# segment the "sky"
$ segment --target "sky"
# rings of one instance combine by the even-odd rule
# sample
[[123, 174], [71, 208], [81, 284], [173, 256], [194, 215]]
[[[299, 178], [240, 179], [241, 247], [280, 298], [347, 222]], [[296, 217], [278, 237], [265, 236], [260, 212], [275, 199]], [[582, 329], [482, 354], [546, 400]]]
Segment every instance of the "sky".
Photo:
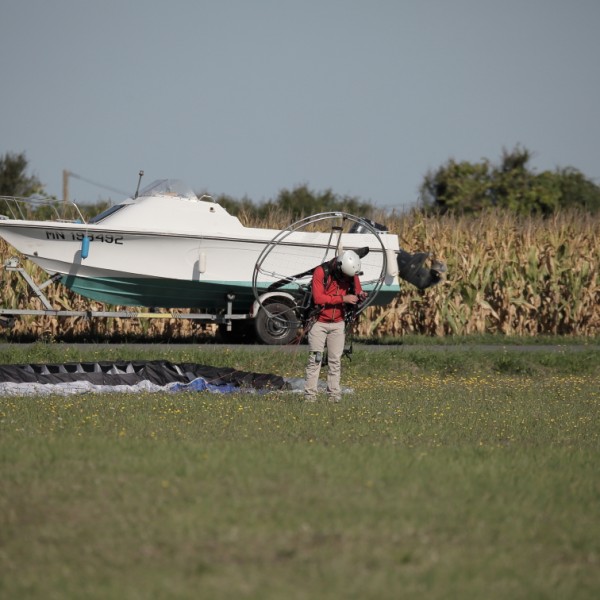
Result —
[[77, 175], [69, 178], [69, 199], [84, 203], [110, 198], [115, 202], [135, 191], [139, 170], [144, 170], [143, 184], [162, 178], [181, 178], [197, 191], [249, 199], [257, 203], [275, 198], [279, 191], [306, 184], [313, 190], [360, 198], [384, 209], [401, 211], [415, 205], [424, 175], [451, 160], [477, 162], [486, 158], [498, 164], [503, 152], [521, 145], [534, 155], [530, 167], [536, 171], [572, 166], [600, 185], [600, 0], [0, 0], [0, 154], [26, 152], [30, 174], [40, 178], [47, 193], [62, 199], [64, 169]]

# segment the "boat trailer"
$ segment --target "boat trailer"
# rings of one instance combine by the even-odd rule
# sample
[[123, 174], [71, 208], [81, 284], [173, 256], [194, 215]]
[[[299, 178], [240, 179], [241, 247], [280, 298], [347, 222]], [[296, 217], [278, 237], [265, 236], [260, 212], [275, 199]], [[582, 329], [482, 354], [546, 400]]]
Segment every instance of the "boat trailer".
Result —
[[0, 308], [0, 326], [10, 328], [15, 318], [22, 315], [58, 317], [80, 317], [86, 319], [113, 317], [113, 318], [162, 319], [176, 319], [200, 321], [207, 321], [211, 323], [224, 326], [226, 332], [232, 332], [232, 322], [253, 319], [251, 314], [233, 314], [233, 308], [234, 294], [226, 295], [225, 313], [218, 313], [192, 312], [188, 313], [171, 310], [167, 312], [142, 311], [66, 310], [54, 308], [43, 291], [49, 286], [55, 283], [61, 278], [61, 274], [56, 273], [43, 283], [38, 285], [21, 265], [18, 258], [13, 257], [6, 260], [4, 264], [4, 271], [15, 272], [23, 278], [44, 307], [43, 309], [34, 309]]

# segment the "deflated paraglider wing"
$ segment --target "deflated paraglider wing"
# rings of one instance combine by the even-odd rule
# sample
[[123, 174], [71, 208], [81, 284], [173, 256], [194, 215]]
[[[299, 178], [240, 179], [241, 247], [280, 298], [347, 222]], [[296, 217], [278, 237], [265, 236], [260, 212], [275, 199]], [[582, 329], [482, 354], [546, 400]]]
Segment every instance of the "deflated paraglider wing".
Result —
[[440, 262], [434, 262], [429, 268], [424, 265], [430, 255], [422, 252], [412, 254], [400, 249], [397, 254], [398, 273], [399, 277], [412, 284], [422, 290], [437, 284], [441, 281], [443, 273], [446, 273], [446, 265]]

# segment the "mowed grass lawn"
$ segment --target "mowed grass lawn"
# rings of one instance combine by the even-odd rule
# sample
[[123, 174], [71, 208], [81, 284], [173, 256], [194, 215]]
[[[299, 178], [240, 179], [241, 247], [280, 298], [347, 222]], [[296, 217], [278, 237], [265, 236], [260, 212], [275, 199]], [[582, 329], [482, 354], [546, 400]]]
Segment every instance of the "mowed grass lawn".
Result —
[[[600, 598], [600, 352], [597, 346], [582, 350], [567, 347], [556, 351], [399, 350], [355, 351], [352, 362], [344, 361], [343, 382], [355, 390], [339, 404], [304, 404], [298, 394], [120, 394], [0, 398], [0, 598], [88, 599], [217, 598], [294, 599], [375, 598], [571, 599]], [[142, 351], [114, 346], [86, 351], [48, 346], [2, 350], [0, 362], [48, 362], [126, 358], [163, 358], [301, 377], [307, 348], [246, 350], [160, 346]]]

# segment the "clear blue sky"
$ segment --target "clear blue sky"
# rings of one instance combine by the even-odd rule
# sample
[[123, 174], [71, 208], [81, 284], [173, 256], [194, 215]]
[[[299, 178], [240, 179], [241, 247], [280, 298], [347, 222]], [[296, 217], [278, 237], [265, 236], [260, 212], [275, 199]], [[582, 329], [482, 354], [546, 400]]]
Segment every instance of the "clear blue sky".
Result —
[[[145, 170], [145, 182], [160, 178], [182, 178], [198, 191], [250, 198], [256, 203], [276, 196], [279, 190], [305, 183], [317, 191], [328, 189], [399, 210], [414, 203], [424, 175], [452, 158], [477, 162], [485, 157], [497, 162], [503, 150], [522, 145], [534, 153], [533, 167], [538, 170], [573, 166], [600, 184], [600, 0], [0, 0], [0, 153], [25, 151], [32, 173], [45, 184], [47, 193], [62, 197], [62, 169], [119, 190], [134, 192], [139, 169]], [[122, 198], [83, 181], [71, 179], [71, 198], [87, 203], [103, 197]]]

